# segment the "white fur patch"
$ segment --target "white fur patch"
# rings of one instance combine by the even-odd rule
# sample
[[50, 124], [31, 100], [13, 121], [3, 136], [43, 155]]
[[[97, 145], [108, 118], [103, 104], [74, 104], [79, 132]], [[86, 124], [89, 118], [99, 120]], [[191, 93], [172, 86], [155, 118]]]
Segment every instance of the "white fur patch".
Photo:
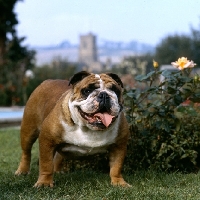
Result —
[[67, 145], [67, 146], [61, 150], [66, 151], [73, 152], [77, 154], [79, 153], [84, 154], [92, 154], [100, 152], [106, 151], [107, 146], [115, 142], [115, 140], [118, 134], [118, 126], [120, 118], [120, 115], [117, 120], [114, 123], [115, 125], [111, 127], [104, 131], [97, 131], [91, 130], [86, 127], [81, 127], [75, 124], [73, 127], [68, 125], [62, 120], [61, 119], [61, 123], [64, 129], [63, 140]]
[[100, 75], [99, 74], [95, 74], [95, 77], [100, 79]]
[[73, 101], [69, 100], [69, 108], [71, 113], [71, 117], [75, 124], [79, 125], [80, 126], [84, 125], [81, 123], [83, 123], [82, 120], [79, 120], [80, 115], [78, 111], [76, 111], [78, 110], [74, 108], [77, 106], [81, 106], [86, 104], [87, 103], [87, 99], [79, 102], [75, 101]]
[[102, 79], [101, 80], [100, 75], [96, 74], [95, 73], [95, 77], [99, 79], [100, 85], [100, 89], [103, 90], [104, 86]]

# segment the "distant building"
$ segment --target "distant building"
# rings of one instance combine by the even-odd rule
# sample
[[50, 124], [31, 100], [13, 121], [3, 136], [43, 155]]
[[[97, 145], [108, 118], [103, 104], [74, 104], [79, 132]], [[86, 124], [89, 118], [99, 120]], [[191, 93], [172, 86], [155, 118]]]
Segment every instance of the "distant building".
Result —
[[89, 35], [81, 35], [80, 38], [79, 55], [79, 62], [85, 64], [89, 64], [93, 62], [97, 62], [97, 53], [96, 40], [96, 36], [91, 33], [87, 34]]
[[96, 40], [96, 36], [91, 33], [90, 33], [86, 35], [81, 35], [80, 38], [79, 55], [79, 65], [81, 70], [86, 70], [96, 72], [94, 71], [98, 72], [102, 70], [103, 68], [103, 64], [98, 61], [97, 50]]

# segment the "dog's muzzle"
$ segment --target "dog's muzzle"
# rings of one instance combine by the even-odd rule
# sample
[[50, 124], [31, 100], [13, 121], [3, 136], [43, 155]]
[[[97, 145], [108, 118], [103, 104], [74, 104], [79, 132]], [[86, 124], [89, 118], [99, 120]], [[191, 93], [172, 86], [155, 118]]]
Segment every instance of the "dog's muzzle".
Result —
[[97, 98], [97, 100], [99, 103], [99, 110], [102, 112], [109, 112], [109, 111], [111, 107], [110, 99], [109, 95], [105, 92], [101, 92]]
[[106, 129], [108, 127], [115, 121], [118, 116], [113, 116], [111, 110], [112, 105], [110, 96], [105, 92], [100, 92], [98, 96], [96, 97], [96, 101], [98, 104], [98, 109], [92, 113], [89, 113], [83, 112], [81, 108], [79, 107], [78, 106], [78, 110], [81, 116], [89, 122], [87, 123], [91, 125], [90, 126], [95, 127], [95, 129], [102, 130]]

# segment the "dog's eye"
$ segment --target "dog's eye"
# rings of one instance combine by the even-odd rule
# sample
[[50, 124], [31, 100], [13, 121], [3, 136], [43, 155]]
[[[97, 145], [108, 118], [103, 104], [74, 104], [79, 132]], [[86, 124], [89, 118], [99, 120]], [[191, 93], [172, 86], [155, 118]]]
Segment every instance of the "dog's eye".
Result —
[[90, 96], [88, 95], [92, 93], [94, 89], [86, 88], [82, 90], [82, 94], [87, 97], [88, 96]]
[[121, 91], [114, 85], [112, 85], [111, 90], [114, 91], [118, 98], [120, 97], [121, 93]]

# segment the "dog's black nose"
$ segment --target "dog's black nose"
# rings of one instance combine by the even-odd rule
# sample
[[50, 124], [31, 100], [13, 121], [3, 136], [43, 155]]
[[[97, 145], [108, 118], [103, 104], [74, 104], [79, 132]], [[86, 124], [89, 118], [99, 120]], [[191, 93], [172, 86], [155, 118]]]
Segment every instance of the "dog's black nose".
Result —
[[105, 92], [101, 92], [99, 95], [97, 100], [100, 102], [103, 102], [105, 105], [108, 100], [109, 102], [109, 95]]
[[109, 110], [110, 108], [110, 99], [109, 95], [105, 92], [101, 92], [98, 97], [97, 100], [99, 103], [99, 108], [102, 109], [106, 108], [106, 110]]

